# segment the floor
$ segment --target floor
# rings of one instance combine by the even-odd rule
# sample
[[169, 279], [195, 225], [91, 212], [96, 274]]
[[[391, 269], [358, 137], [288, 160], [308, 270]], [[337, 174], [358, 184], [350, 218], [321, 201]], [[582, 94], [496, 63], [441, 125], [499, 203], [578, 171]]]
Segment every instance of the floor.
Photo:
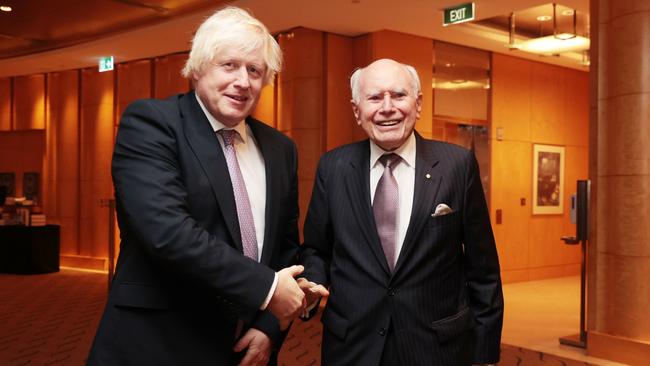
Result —
[[584, 350], [575, 347], [560, 345], [558, 338], [578, 334], [580, 325], [579, 313], [580, 309], [580, 276], [507, 284], [503, 286], [505, 306], [504, 326], [502, 334], [502, 343], [598, 365], [609, 366], [618, 366], [623, 364], [586, 356]]
[[[27, 276], [0, 274], [0, 365], [14, 366], [25, 365], [83, 365], [105, 302], [106, 290], [106, 274], [66, 269], [62, 269], [59, 273]], [[564, 278], [504, 285], [506, 308], [503, 337], [501, 366], [563, 365], [567, 366], [592, 365], [617, 366], [621, 364], [585, 356], [583, 350], [559, 345], [558, 337], [577, 333], [579, 325], [579, 277]], [[295, 322], [280, 354], [279, 364], [287, 366], [311, 366], [320, 364], [319, 353], [321, 326], [319, 321]]]

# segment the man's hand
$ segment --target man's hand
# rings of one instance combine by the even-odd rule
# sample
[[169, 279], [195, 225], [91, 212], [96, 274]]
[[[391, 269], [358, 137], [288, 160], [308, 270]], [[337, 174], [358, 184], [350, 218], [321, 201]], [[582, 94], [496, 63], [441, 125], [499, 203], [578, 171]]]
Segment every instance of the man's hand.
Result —
[[307, 308], [308, 308], [315, 304], [321, 297], [325, 297], [329, 295], [329, 291], [322, 285], [311, 282], [304, 278], [298, 278], [297, 282], [299, 286], [305, 295], [306, 303]]
[[283, 269], [277, 272], [278, 278], [277, 286], [267, 307], [275, 317], [279, 320], [281, 330], [285, 330], [293, 320], [301, 314], [305, 307], [305, 296], [303, 292], [296, 282], [294, 277], [299, 275], [303, 272], [304, 267], [299, 265], [296, 265]]
[[271, 352], [271, 340], [266, 334], [254, 328], [250, 328], [237, 343], [234, 348], [234, 352], [240, 352], [247, 348], [247, 350], [244, 357], [238, 365], [241, 366], [267, 365], [268, 363]]

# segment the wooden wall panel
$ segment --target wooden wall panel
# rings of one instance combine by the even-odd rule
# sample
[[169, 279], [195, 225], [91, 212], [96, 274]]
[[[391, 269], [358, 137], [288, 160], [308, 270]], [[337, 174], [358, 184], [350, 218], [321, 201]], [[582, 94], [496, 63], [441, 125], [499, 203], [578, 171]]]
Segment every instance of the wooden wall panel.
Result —
[[96, 257], [106, 257], [108, 242], [108, 208], [100, 206], [100, 200], [112, 197], [112, 185], [110, 173], [110, 160], [113, 149], [114, 113], [114, 77], [113, 72], [100, 73], [96, 70], [82, 69], [81, 95], [80, 148], [80, 210], [79, 254], [83, 256]]
[[44, 198], [45, 210], [48, 222], [56, 223], [61, 226], [60, 251], [62, 255], [78, 255], [79, 189], [79, 120], [78, 100], [79, 71], [73, 70], [48, 74], [46, 140], [45, 174], [47, 178], [45, 182], [46, 193]]
[[[579, 274], [581, 255], [579, 246], [568, 246], [560, 240], [561, 235], [575, 235], [575, 225], [570, 223], [569, 210], [569, 196], [576, 191], [576, 179], [586, 179], [588, 170], [587, 145], [588, 127], [588, 89], [586, 73], [497, 54], [493, 54], [492, 65], [492, 84], [491, 135], [492, 157], [491, 215], [501, 261], [505, 282], [529, 280]], [[532, 215], [532, 146], [537, 143], [565, 146], [565, 182], [563, 200], [565, 209], [562, 215]], [[497, 209], [502, 210], [503, 223], [497, 225], [495, 214]], [[503, 128], [503, 141], [495, 139], [497, 127]], [[521, 206], [522, 197], [527, 202]], [[576, 103], [567, 102], [567, 97]]]
[[11, 122], [11, 100], [12, 102], [11, 88], [12, 78], [0, 78], [0, 131], [8, 131], [12, 129]]
[[190, 81], [181, 75], [181, 71], [187, 59], [188, 55], [187, 53], [181, 53], [154, 58], [155, 78], [155, 89], [153, 94], [154, 98], [164, 99], [179, 93], [184, 93], [190, 90]]
[[[589, 74], [586, 72], [578, 72], [568, 69], [562, 69], [564, 76], [564, 82], [563, 86], [564, 92], [563, 105], [562, 128], [564, 132], [566, 144], [576, 146], [588, 146], [589, 141], [588, 124], [588, 118], [585, 118], [585, 114], [589, 109], [589, 94], [584, 92], [589, 89]], [[585, 174], [582, 179], [588, 179]]]
[[336, 147], [365, 138], [363, 131], [357, 124], [352, 112], [351, 103], [350, 77], [355, 68], [362, 65], [356, 65], [352, 56], [354, 52], [354, 42], [352, 38], [327, 33], [326, 38], [326, 96], [327, 105], [326, 110], [326, 150], [330, 150]]
[[535, 62], [531, 62], [531, 101], [530, 108], [531, 142], [540, 143], [562, 145], [566, 145], [565, 130], [563, 127], [564, 118], [564, 75], [563, 68], [546, 64]]
[[300, 194], [299, 200], [301, 216], [300, 221], [301, 228], [308, 205], [318, 161], [324, 150], [324, 77], [324, 32], [303, 28], [295, 28], [290, 33], [279, 35], [279, 43], [284, 53], [284, 70], [278, 78], [278, 111], [277, 128], [292, 138], [296, 143], [300, 161], [298, 174], [299, 178]]
[[14, 77], [13, 119], [13, 130], [43, 129], [45, 122], [45, 74], [30, 75]]
[[530, 141], [531, 87], [531, 68], [531, 62], [524, 62], [520, 59], [495, 53], [492, 53], [492, 115], [490, 136], [496, 136], [496, 128], [503, 128], [503, 140], [516, 141]]
[[118, 64], [117, 69], [116, 109], [116, 123], [119, 123], [119, 119], [123, 112], [130, 103], [138, 99], [151, 98], [153, 94], [151, 88], [152, 83], [151, 76], [152, 61], [147, 59]]
[[372, 33], [371, 42], [373, 61], [382, 58], [391, 58], [403, 63], [413, 66], [418, 72], [420, 79], [423, 97], [422, 104], [422, 108], [420, 120], [416, 124], [416, 130], [425, 137], [431, 138], [433, 133], [433, 92], [431, 86], [433, 74], [432, 68], [433, 56], [433, 40], [427, 38], [391, 31], [384, 30]]
[[[530, 205], [531, 189], [530, 174], [532, 163], [530, 158], [532, 151], [529, 143], [512, 141], [498, 141], [492, 143], [492, 157], [491, 211], [492, 225], [499, 254], [502, 271], [520, 270], [528, 268], [529, 258], [529, 220], [531, 209]], [[502, 223], [496, 223], [497, 210], [501, 210]], [[526, 204], [522, 206], [521, 199], [525, 200]]]
[[264, 87], [261, 92], [260, 99], [256, 107], [251, 114], [251, 116], [259, 120], [272, 127], [276, 127], [275, 114], [276, 101], [275, 94], [275, 84], [269, 84]]

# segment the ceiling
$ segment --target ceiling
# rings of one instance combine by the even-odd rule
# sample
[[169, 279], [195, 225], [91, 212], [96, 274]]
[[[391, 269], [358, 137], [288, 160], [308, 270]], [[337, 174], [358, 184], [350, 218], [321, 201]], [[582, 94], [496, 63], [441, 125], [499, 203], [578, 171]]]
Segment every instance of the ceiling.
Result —
[[106, 36], [145, 26], [164, 22], [170, 19], [197, 11], [211, 8], [220, 3], [219, 1], [205, 0], [112, 0], [90, 1], [60, 0], [56, 1], [46, 0], [0, 0], [0, 4], [12, 7], [12, 13], [0, 13], [0, 59], [3, 59], [75, 45], [92, 40], [98, 36]]
[[[540, 23], [535, 18], [540, 15], [552, 15], [552, 5], [546, 0], [476, 0], [476, 21], [446, 27], [442, 26], [442, 9], [465, 2], [461, 0], [403, 0], [398, 4], [393, 0], [240, 0], [236, 1], [216, 0], [96, 0], [90, 1], [68, 0], [0, 0], [0, 4], [13, 7], [12, 13], [0, 12], [0, 76], [11, 76], [94, 66], [101, 56], [113, 55], [117, 63], [126, 61], [189, 50], [191, 35], [198, 25], [217, 8], [227, 3], [247, 8], [275, 33], [301, 26], [351, 36], [387, 29], [421, 36], [438, 40], [584, 70], [578, 54], [564, 54], [558, 57], [542, 57], [516, 50], [512, 51], [505, 46], [508, 42], [508, 15], [515, 12], [517, 39], [523, 39], [552, 31], [552, 22]], [[567, 17], [559, 15], [563, 9], [577, 9], [579, 33], [588, 33], [588, 0], [563, 0], [558, 7], [558, 25], [567, 28]]]

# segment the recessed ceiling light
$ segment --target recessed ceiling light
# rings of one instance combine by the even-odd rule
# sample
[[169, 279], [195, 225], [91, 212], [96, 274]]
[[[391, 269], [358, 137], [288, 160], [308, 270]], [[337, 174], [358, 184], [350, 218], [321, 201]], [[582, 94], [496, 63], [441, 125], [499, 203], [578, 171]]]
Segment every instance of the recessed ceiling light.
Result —
[[536, 18], [537, 20], [542, 22], [551, 20], [553, 18], [549, 15], [541, 15]]
[[572, 9], [568, 9], [564, 10], [560, 13], [564, 16], [570, 16], [574, 15], [574, 10]]
[[11, 10], [13, 9], [9, 6], [3, 6], [5, 5], [1, 6], [0, 7], [0, 11], [9, 12], [13, 11]]

